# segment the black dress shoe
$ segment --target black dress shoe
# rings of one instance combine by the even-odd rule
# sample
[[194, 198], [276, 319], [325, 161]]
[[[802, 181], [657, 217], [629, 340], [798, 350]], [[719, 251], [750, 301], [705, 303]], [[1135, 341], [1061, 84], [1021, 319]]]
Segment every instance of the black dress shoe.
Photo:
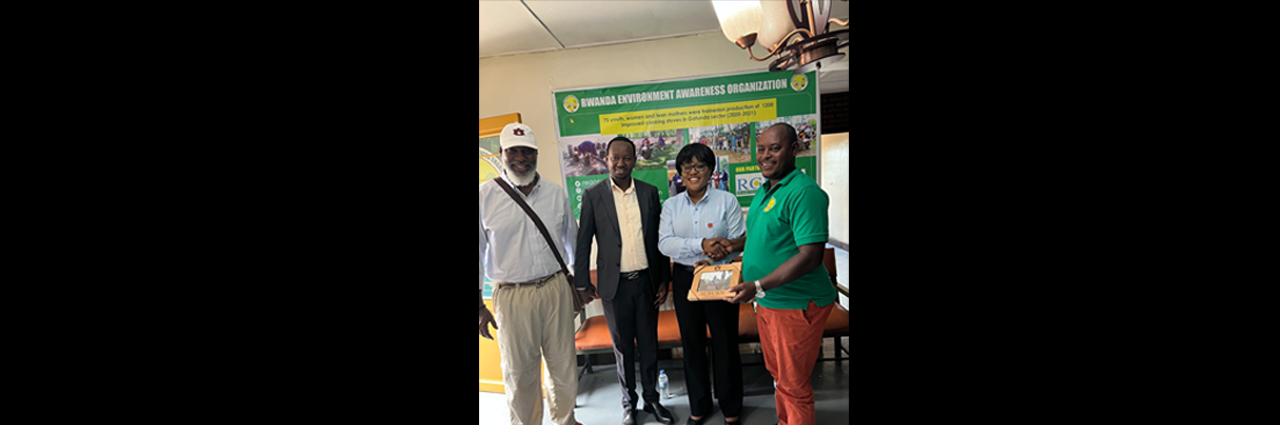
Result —
[[635, 410], [625, 410], [623, 418], [623, 425], [636, 425], [635, 416]]
[[706, 418], [705, 416], [701, 419], [694, 420], [692, 417], [688, 418], [686, 425], [701, 425], [702, 423]]
[[675, 419], [673, 415], [659, 403], [655, 402], [656, 403], [645, 403], [644, 411], [655, 415], [659, 422], [669, 425], [674, 423]]

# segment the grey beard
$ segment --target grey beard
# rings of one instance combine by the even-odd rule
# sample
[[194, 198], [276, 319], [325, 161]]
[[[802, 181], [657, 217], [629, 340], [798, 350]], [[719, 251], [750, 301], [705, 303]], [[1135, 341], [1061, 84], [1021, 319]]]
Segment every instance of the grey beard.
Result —
[[520, 187], [527, 186], [533, 183], [537, 175], [536, 170], [531, 170], [522, 174], [514, 172], [509, 169], [505, 171], [507, 176], [516, 186]]

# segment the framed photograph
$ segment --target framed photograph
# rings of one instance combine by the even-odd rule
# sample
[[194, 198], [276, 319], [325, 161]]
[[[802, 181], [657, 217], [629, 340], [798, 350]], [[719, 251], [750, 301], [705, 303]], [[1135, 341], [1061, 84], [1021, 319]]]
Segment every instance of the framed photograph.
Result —
[[740, 263], [731, 263], [717, 266], [705, 266], [696, 270], [688, 296], [688, 300], [692, 302], [705, 301], [721, 301], [736, 294], [728, 290], [742, 282]]

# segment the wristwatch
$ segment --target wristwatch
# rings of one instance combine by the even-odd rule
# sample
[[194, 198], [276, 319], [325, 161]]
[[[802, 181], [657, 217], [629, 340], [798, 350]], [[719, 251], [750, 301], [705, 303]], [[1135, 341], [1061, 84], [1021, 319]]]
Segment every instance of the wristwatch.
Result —
[[758, 298], [765, 298], [765, 292], [762, 286], [761, 281], [757, 280], [758, 281], [755, 281], [756, 292], [755, 297]]

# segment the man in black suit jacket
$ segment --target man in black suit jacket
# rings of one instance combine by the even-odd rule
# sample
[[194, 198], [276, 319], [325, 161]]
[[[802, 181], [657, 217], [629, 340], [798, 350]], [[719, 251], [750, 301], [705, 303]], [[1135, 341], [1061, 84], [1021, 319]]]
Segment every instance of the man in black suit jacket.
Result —
[[[636, 383], [632, 373], [637, 345], [641, 367], [640, 378], [644, 391], [645, 411], [654, 414], [661, 423], [674, 424], [674, 416], [660, 404], [657, 389], [657, 307], [665, 301], [671, 276], [670, 260], [658, 250], [658, 229], [661, 216], [661, 205], [656, 187], [632, 178], [631, 172], [636, 162], [635, 143], [624, 137], [618, 137], [609, 142], [606, 159], [611, 178], [586, 189], [583, 194], [575, 263], [575, 276], [589, 276], [591, 245], [594, 236], [597, 249], [597, 286], [613, 342], [620, 381], [626, 390], [623, 394], [623, 425], [635, 424]], [[576, 283], [580, 289], [586, 289], [588, 278], [579, 278]]]

